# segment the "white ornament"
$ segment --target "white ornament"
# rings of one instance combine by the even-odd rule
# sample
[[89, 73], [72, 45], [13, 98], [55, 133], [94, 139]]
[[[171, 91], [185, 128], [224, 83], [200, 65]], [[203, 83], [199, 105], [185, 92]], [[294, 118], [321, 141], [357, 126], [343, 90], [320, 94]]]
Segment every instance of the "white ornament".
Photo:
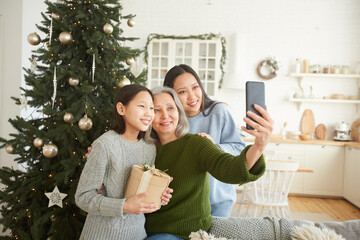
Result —
[[138, 57], [137, 60], [134, 64], [131, 65], [130, 71], [135, 77], [136, 78], [140, 75], [143, 70], [143, 64], [140, 64], [140, 61]]
[[23, 95], [22, 95], [20, 99], [21, 106], [20, 107], [20, 111], [24, 110], [23, 109], [27, 110], [27, 102], [28, 102], [26, 97]]
[[52, 99], [52, 109], [54, 106], [54, 104], [56, 96], [57, 86], [56, 71], [56, 67], [54, 67], [54, 71], [53, 82], [53, 89], [54, 87], [53, 91], [53, 95], [51, 99]]
[[68, 194], [60, 193], [58, 188], [56, 185], [53, 191], [54, 192], [46, 192], [45, 195], [49, 198], [49, 202], [48, 207], [50, 207], [54, 205], [57, 205], [62, 208], [63, 207], [62, 202], [62, 201], [67, 195]]
[[95, 54], [93, 54], [92, 70], [92, 82], [94, 82], [95, 70]]
[[31, 65], [30, 69], [31, 73], [35, 73], [37, 67], [37, 63], [35, 59], [32, 58], [30, 59]]

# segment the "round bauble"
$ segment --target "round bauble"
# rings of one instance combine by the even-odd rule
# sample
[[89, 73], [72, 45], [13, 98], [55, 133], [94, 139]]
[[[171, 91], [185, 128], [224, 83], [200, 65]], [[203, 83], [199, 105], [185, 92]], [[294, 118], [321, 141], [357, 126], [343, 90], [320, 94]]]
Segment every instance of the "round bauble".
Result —
[[33, 142], [33, 145], [38, 148], [42, 147], [44, 144], [44, 140], [38, 137], [36, 137]]
[[44, 156], [48, 158], [52, 158], [56, 156], [58, 152], [58, 147], [55, 145], [51, 143], [47, 144], [45, 144], [42, 149], [43, 153]]
[[107, 34], [111, 34], [113, 31], [113, 26], [111, 24], [107, 23], [103, 26], [103, 31]]
[[134, 27], [136, 23], [134, 19], [130, 18], [129, 20], [128, 18], [127, 25], [130, 27]]
[[60, 20], [60, 18], [61, 18], [59, 14], [55, 13], [52, 13], [52, 17], [55, 19]]
[[11, 144], [7, 144], [9, 145], [6, 145], [5, 150], [8, 154], [12, 154], [14, 152], [14, 148]]
[[86, 131], [91, 129], [93, 125], [93, 123], [91, 119], [87, 117], [87, 115], [84, 116], [84, 117], [80, 119], [78, 125], [80, 129]]
[[70, 77], [68, 81], [71, 86], [77, 86], [79, 83], [79, 79]]
[[130, 66], [134, 64], [135, 60], [133, 58], [129, 58], [127, 59], [126, 60], [126, 64]]
[[63, 119], [65, 122], [69, 122], [73, 119], [73, 115], [70, 113], [65, 113], [63, 117]]
[[72, 41], [72, 37], [71, 33], [67, 32], [61, 32], [59, 36], [59, 38], [60, 42], [66, 45], [70, 43]]
[[126, 85], [130, 85], [131, 83], [129, 79], [125, 76], [125, 77], [119, 80], [118, 83], [119, 88], [121, 88], [125, 86]]
[[40, 43], [41, 39], [39, 35], [35, 32], [34, 33], [30, 33], [27, 37], [27, 41], [32, 45], [38, 45]]

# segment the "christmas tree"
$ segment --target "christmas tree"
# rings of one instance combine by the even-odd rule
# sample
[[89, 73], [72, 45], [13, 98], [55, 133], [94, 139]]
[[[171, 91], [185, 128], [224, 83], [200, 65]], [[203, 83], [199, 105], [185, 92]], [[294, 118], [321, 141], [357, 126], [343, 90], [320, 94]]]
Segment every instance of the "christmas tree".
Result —
[[92, 142], [112, 126], [113, 101], [118, 88], [129, 82], [143, 84], [147, 73], [142, 73], [135, 59], [139, 57], [140, 50], [126, 47], [126, 41], [135, 41], [135, 38], [121, 37], [120, 21], [127, 23], [126, 27], [134, 27], [134, 15], [121, 16], [121, 6], [117, 0], [65, 0], [54, 3], [46, 0], [47, 11], [42, 13], [43, 21], [36, 27], [47, 36], [42, 40], [37, 33], [28, 34], [28, 43], [38, 46], [31, 56], [32, 66], [25, 70], [25, 80], [27, 87], [22, 89], [22, 96], [13, 98], [16, 104], [30, 105], [39, 116], [26, 118], [18, 117], [8, 120], [17, 131], [7, 139], [0, 138], [0, 148], [5, 147], [7, 152], [16, 156], [15, 161], [25, 166], [25, 170], [17, 170], [6, 167], [0, 168], [0, 180], [4, 187], [0, 192], [1, 214], [0, 224], [11, 231], [12, 236], [3, 238], [12, 239], [79, 239], [86, 214], [75, 205], [74, 196], [81, 171], [86, 160], [84, 156]]

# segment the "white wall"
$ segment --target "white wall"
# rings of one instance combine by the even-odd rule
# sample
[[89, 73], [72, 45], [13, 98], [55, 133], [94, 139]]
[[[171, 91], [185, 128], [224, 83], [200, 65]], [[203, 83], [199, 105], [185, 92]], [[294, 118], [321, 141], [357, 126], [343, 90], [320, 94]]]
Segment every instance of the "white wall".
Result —
[[[259, 80], [255, 70], [259, 61], [269, 56], [274, 56], [281, 61], [282, 65], [278, 76], [274, 79], [266, 81], [266, 99], [269, 110], [276, 122], [276, 129], [273, 133], [277, 133], [285, 120], [288, 124], [288, 130], [299, 130], [301, 118], [304, 108], [311, 108], [314, 112], [316, 124], [323, 123], [328, 127], [328, 136], [331, 137], [332, 128], [336, 122], [343, 121], [351, 123], [360, 117], [360, 108], [357, 113], [355, 105], [333, 104], [304, 104], [299, 111], [296, 104], [287, 101], [288, 97], [299, 90], [297, 80], [287, 76], [293, 67], [296, 58], [309, 58], [311, 63], [328, 64], [347, 64], [352, 66], [356, 60], [360, 60], [360, 0], [354, 0], [275, 0], [271, 1], [263, 0], [200, 0], [196, 1], [188, 0], [119, 0], [123, 7], [123, 14], [136, 14], [136, 25], [133, 29], [126, 25], [126, 20], [121, 24], [125, 36], [135, 36], [141, 39], [133, 43], [127, 42], [128, 46], [143, 48], [150, 33], [154, 33], [174, 35], [184, 35], [208, 33], [220, 33], [227, 38], [228, 61], [226, 66], [227, 74], [224, 81], [224, 88], [220, 91], [218, 99], [227, 103], [237, 123], [242, 124], [245, 110], [243, 89], [229, 88], [229, 86], [243, 86], [246, 80]], [[26, 42], [26, 35], [36, 30], [35, 25], [41, 21], [40, 12], [46, 10], [43, 0], [23, 1], [22, 60], [22, 65], [28, 67], [32, 46]], [[330, 95], [334, 93], [342, 93], [346, 95], [359, 95], [356, 80], [330, 79], [309, 79], [303, 82], [306, 90], [312, 85], [314, 94], [318, 96]], [[228, 77], [236, 70], [238, 73], [235, 80]]]
[[[176, 35], [184, 35], [208, 33], [222, 33], [227, 39], [227, 50], [229, 57], [227, 64], [228, 73], [234, 72], [235, 68], [241, 69], [237, 80], [243, 82], [249, 80], [260, 80], [257, 76], [255, 70], [259, 61], [269, 56], [274, 56], [283, 63], [277, 78], [266, 81], [266, 99], [269, 110], [276, 122], [275, 134], [286, 120], [289, 130], [299, 130], [302, 113], [305, 108], [313, 109], [316, 124], [323, 123], [328, 127], [328, 135], [333, 132], [331, 127], [337, 122], [342, 121], [351, 123], [360, 116], [360, 108], [357, 113], [355, 105], [333, 104], [305, 104], [298, 112], [296, 104], [287, 101], [288, 97], [299, 90], [297, 86], [297, 80], [286, 76], [292, 69], [296, 58], [309, 58], [311, 63], [328, 64], [353, 65], [356, 60], [360, 60], [360, 0], [354, 0], [275, 0], [271, 1], [263, 0], [201, 0], [197, 1], [189, 0], [152, 0], [148, 1], [140, 0], [121, 0], [124, 14], [136, 14], [136, 26], [132, 28], [127, 27], [125, 20], [122, 25], [126, 35], [142, 38], [131, 46], [144, 47], [148, 34], [153, 33]], [[311, 79], [304, 82], [304, 86], [307, 91], [312, 84], [314, 94], [320, 96], [330, 95], [334, 93], [342, 93], [346, 95], [358, 95], [357, 84], [355, 80], [330, 79]], [[220, 90], [219, 99], [228, 103], [235, 119], [239, 123], [243, 124], [244, 111], [244, 90], [224, 89]], [[225, 79], [225, 85], [235, 85], [232, 79]], [[231, 56], [236, 50], [236, 56]]]
[[[4, 0], [0, 0], [0, 80], [0, 137], [8, 138], [9, 134], [14, 131], [11, 125], [8, 121], [9, 118], [13, 118], [20, 113], [20, 108], [9, 98], [12, 96], [19, 96], [20, 92], [19, 88], [21, 81], [21, 56], [22, 22], [22, 0], [14, 0], [10, 1]], [[13, 156], [6, 153], [4, 149], [0, 150], [0, 167], [5, 165], [9, 166], [13, 165], [16, 169], [18, 167], [13, 164]]]

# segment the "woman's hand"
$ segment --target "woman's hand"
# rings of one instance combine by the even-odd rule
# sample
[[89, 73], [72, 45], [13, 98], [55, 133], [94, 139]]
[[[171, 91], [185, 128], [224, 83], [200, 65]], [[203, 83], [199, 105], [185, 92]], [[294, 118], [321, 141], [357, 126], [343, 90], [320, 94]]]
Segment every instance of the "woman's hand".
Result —
[[90, 154], [92, 147], [92, 143], [91, 146], [87, 148], [88, 151], [85, 155], [85, 156], [87, 159], [89, 154]]
[[[245, 117], [244, 120], [247, 124], [254, 128], [254, 130], [248, 130], [246, 127], [242, 126], [242, 130], [254, 136], [255, 138], [253, 146], [249, 149], [246, 156], [248, 169], [250, 169], [256, 162], [258, 160], [269, 141], [271, 134], [273, 130], [273, 126], [274, 122], [267, 111], [267, 108], [265, 109], [255, 103], [254, 107], [262, 116], [262, 117], [250, 111], [246, 112], [249, 117]], [[250, 116], [254, 121], [249, 118]]]
[[155, 203], [145, 203], [141, 200], [147, 196], [147, 193], [141, 193], [143, 194], [139, 194], [127, 199], [124, 204], [123, 208], [123, 212], [126, 213], [136, 214], [138, 215], [144, 213], [151, 213], [156, 211], [159, 209]]
[[[166, 188], [161, 197], [161, 202], [163, 205], [167, 205], [168, 203], [172, 197], [173, 189], [171, 188]], [[170, 183], [173, 179], [173, 178], [172, 176], [170, 179]]]

